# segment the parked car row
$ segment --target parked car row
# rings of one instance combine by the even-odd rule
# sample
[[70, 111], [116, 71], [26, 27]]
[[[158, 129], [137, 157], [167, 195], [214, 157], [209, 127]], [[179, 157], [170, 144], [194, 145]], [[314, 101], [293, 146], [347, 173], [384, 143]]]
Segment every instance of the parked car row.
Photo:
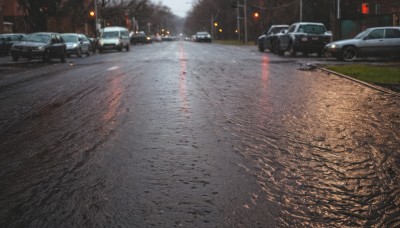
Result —
[[289, 25], [275, 25], [259, 37], [257, 41], [259, 51], [262, 52], [267, 49], [276, 54], [283, 55], [288, 51], [291, 56], [295, 56], [300, 51], [305, 57], [310, 53], [316, 53], [319, 57], [324, 56], [328, 57], [332, 56], [340, 60], [349, 61], [353, 61], [358, 57], [380, 57], [378, 56], [400, 57], [400, 27], [376, 27], [367, 29], [356, 36], [355, 38], [331, 42], [332, 34], [326, 30], [325, 26], [320, 23], [302, 22]]
[[10, 54], [13, 61], [17, 61], [22, 57], [29, 60], [34, 59], [41, 59], [44, 61], [48, 61], [53, 58], [60, 59], [61, 62], [65, 62], [65, 58], [74, 55], [81, 58], [84, 55], [89, 56], [97, 50], [101, 52], [112, 49], [120, 51], [124, 50], [129, 51], [130, 47], [130, 42], [128, 30], [122, 27], [107, 27], [102, 30], [99, 38], [88, 38], [85, 34], [70, 33], [38, 32], [24, 35], [26, 34], [0, 34], [0, 42], [1, 54], [8, 55]]
[[310, 53], [315, 53], [319, 56], [322, 56], [325, 45], [331, 42], [332, 34], [326, 30], [325, 26], [321, 23], [305, 22], [298, 22], [300, 23], [295, 23], [289, 26], [287, 25], [280, 25], [271, 27], [270, 31], [263, 35], [258, 38], [258, 43], [259, 51], [263, 52], [267, 48], [272, 52], [280, 55], [284, 55], [287, 50], [291, 54], [289, 55], [295, 56], [298, 52], [302, 52], [303, 55], [306, 56]]

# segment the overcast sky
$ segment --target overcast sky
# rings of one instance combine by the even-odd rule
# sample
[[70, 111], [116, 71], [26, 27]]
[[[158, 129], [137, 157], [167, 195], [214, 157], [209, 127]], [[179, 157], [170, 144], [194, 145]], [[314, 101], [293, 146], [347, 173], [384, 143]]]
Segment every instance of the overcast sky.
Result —
[[175, 15], [177, 15], [181, 17], [185, 17], [187, 12], [191, 9], [192, 5], [192, 1], [190, 0], [155, 0], [155, 2], [160, 2], [164, 5], [169, 7]]

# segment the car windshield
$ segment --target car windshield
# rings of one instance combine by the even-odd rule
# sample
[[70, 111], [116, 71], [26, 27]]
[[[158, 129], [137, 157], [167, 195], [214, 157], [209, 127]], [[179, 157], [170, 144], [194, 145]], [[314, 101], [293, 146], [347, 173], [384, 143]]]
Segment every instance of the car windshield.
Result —
[[364, 37], [367, 33], [367, 31], [364, 31], [360, 33], [353, 39], [360, 39]]
[[325, 27], [322, 25], [318, 25], [308, 24], [306, 25], [300, 25], [299, 30], [299, 32], [302, 32], [310, 34], [324, 34], [326, 31]]
[[104, 38], [118, 38], [119, 36], [119, 32], [117, 31], [110, 31], [106, 32], [103, 32], [101, 37]]
[[273, 29], [272, 27], [271, 33], [275, 34], [280, 32], [288, 28], [289, 27], [274, 27]]
[[26, 36], [21, 40], [23, 41], [36, 42], [40, 42], [45, 43], [49, 41], [50, 39], [50, 35], [46, 34], [31, 34]]
[[62, 35], [62, 37], [65, 43], [66, 42], [72, 42], [76, 43], [77, 41], [77, 36], [73, 35]]

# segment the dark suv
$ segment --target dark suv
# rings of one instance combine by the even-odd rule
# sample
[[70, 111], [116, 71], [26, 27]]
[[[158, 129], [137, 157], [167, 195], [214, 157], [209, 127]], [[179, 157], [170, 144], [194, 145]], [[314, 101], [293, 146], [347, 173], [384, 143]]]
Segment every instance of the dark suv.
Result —
[[41, 58], [44, 62], [50, 61], [51, 58], [60, 58], [61, 62], [65, 62], [66, 49], [66, 45], [63, 40], [58, 33], [41, 32], [43, 33], [33, 33], [27, 35], [18, 42], [14, 43], [10, 50], [13, 61], [18, 61], [19, 57], [24, 57], [30, 60], [36, 58]]
[[297, 52], [302, 52], [306, 56], [310, 53], [316, 53], [320, 56], [322, 56], [323, 50], [326, 44], [328, 44], [331, 40], [332, 34], [326, 31], [325, 26], [321, 23], [303, 22], [295, 23], [290, 26], [286, 33], [282, 34], [278, 34], [278, 37], [275, 41], [274, 45], [279, 55], [284, 55], [285, 51], [289, 51], [290, 55], [295, 56]]
[[277, 37], [277, 34], [281, 33], [289, 28], [289, 26], [287, 25], [272, 25], [269, 30], [267, 30], [260, 36], [258, 38], [257, 42], [259, 51], [262, 52], [264, 52], [264, 50], [268, 49], [273, 53], [275, 53], [276, 50], [273, 49], [273, 45], [274, 41]]

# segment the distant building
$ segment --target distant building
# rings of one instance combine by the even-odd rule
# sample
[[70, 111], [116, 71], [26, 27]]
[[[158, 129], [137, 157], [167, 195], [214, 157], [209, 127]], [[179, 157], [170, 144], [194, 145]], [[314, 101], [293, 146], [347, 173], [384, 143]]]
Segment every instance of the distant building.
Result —
[[[53, 15], [46, 15], [47, 30], [57, 32], [75, 32], [84, 33], [90, 35], [94, 35], [95, 28], [94, 21], [94, 16], [93, 18], [89, 15], [89, 11], [94, 9], [94, 0], [82, 0], [81, 5], [75, 7], [75, 9], [69, 9], [64, 11], [71, 13], [67, 16], [66, 13], [58, 12], [54, 12]], [[37, 32], [26, 22], [29, 20], [29, 16], [25, 10], [18, 4], [18, 0], [5, 0], [2, 6], [2, 15], [4, 22], [7, 22], [7, 24], [12, 24], [12, 32], [19, 32], [24, 33]], [[69, 0], [62, 0], [60, 4], [52, 6], [55, 10], [63, 8]], [[48, 6], [45, 6], [46, 11]]]
[[341, 38], [348, 38], [353, 37], [360, 32], [370, 27], [385, 26], [400, 26], [399, 17], [400, 19], [400, 1], [396, 0], [341, 0], [340, 22], [341, 32], [340, 34]]

